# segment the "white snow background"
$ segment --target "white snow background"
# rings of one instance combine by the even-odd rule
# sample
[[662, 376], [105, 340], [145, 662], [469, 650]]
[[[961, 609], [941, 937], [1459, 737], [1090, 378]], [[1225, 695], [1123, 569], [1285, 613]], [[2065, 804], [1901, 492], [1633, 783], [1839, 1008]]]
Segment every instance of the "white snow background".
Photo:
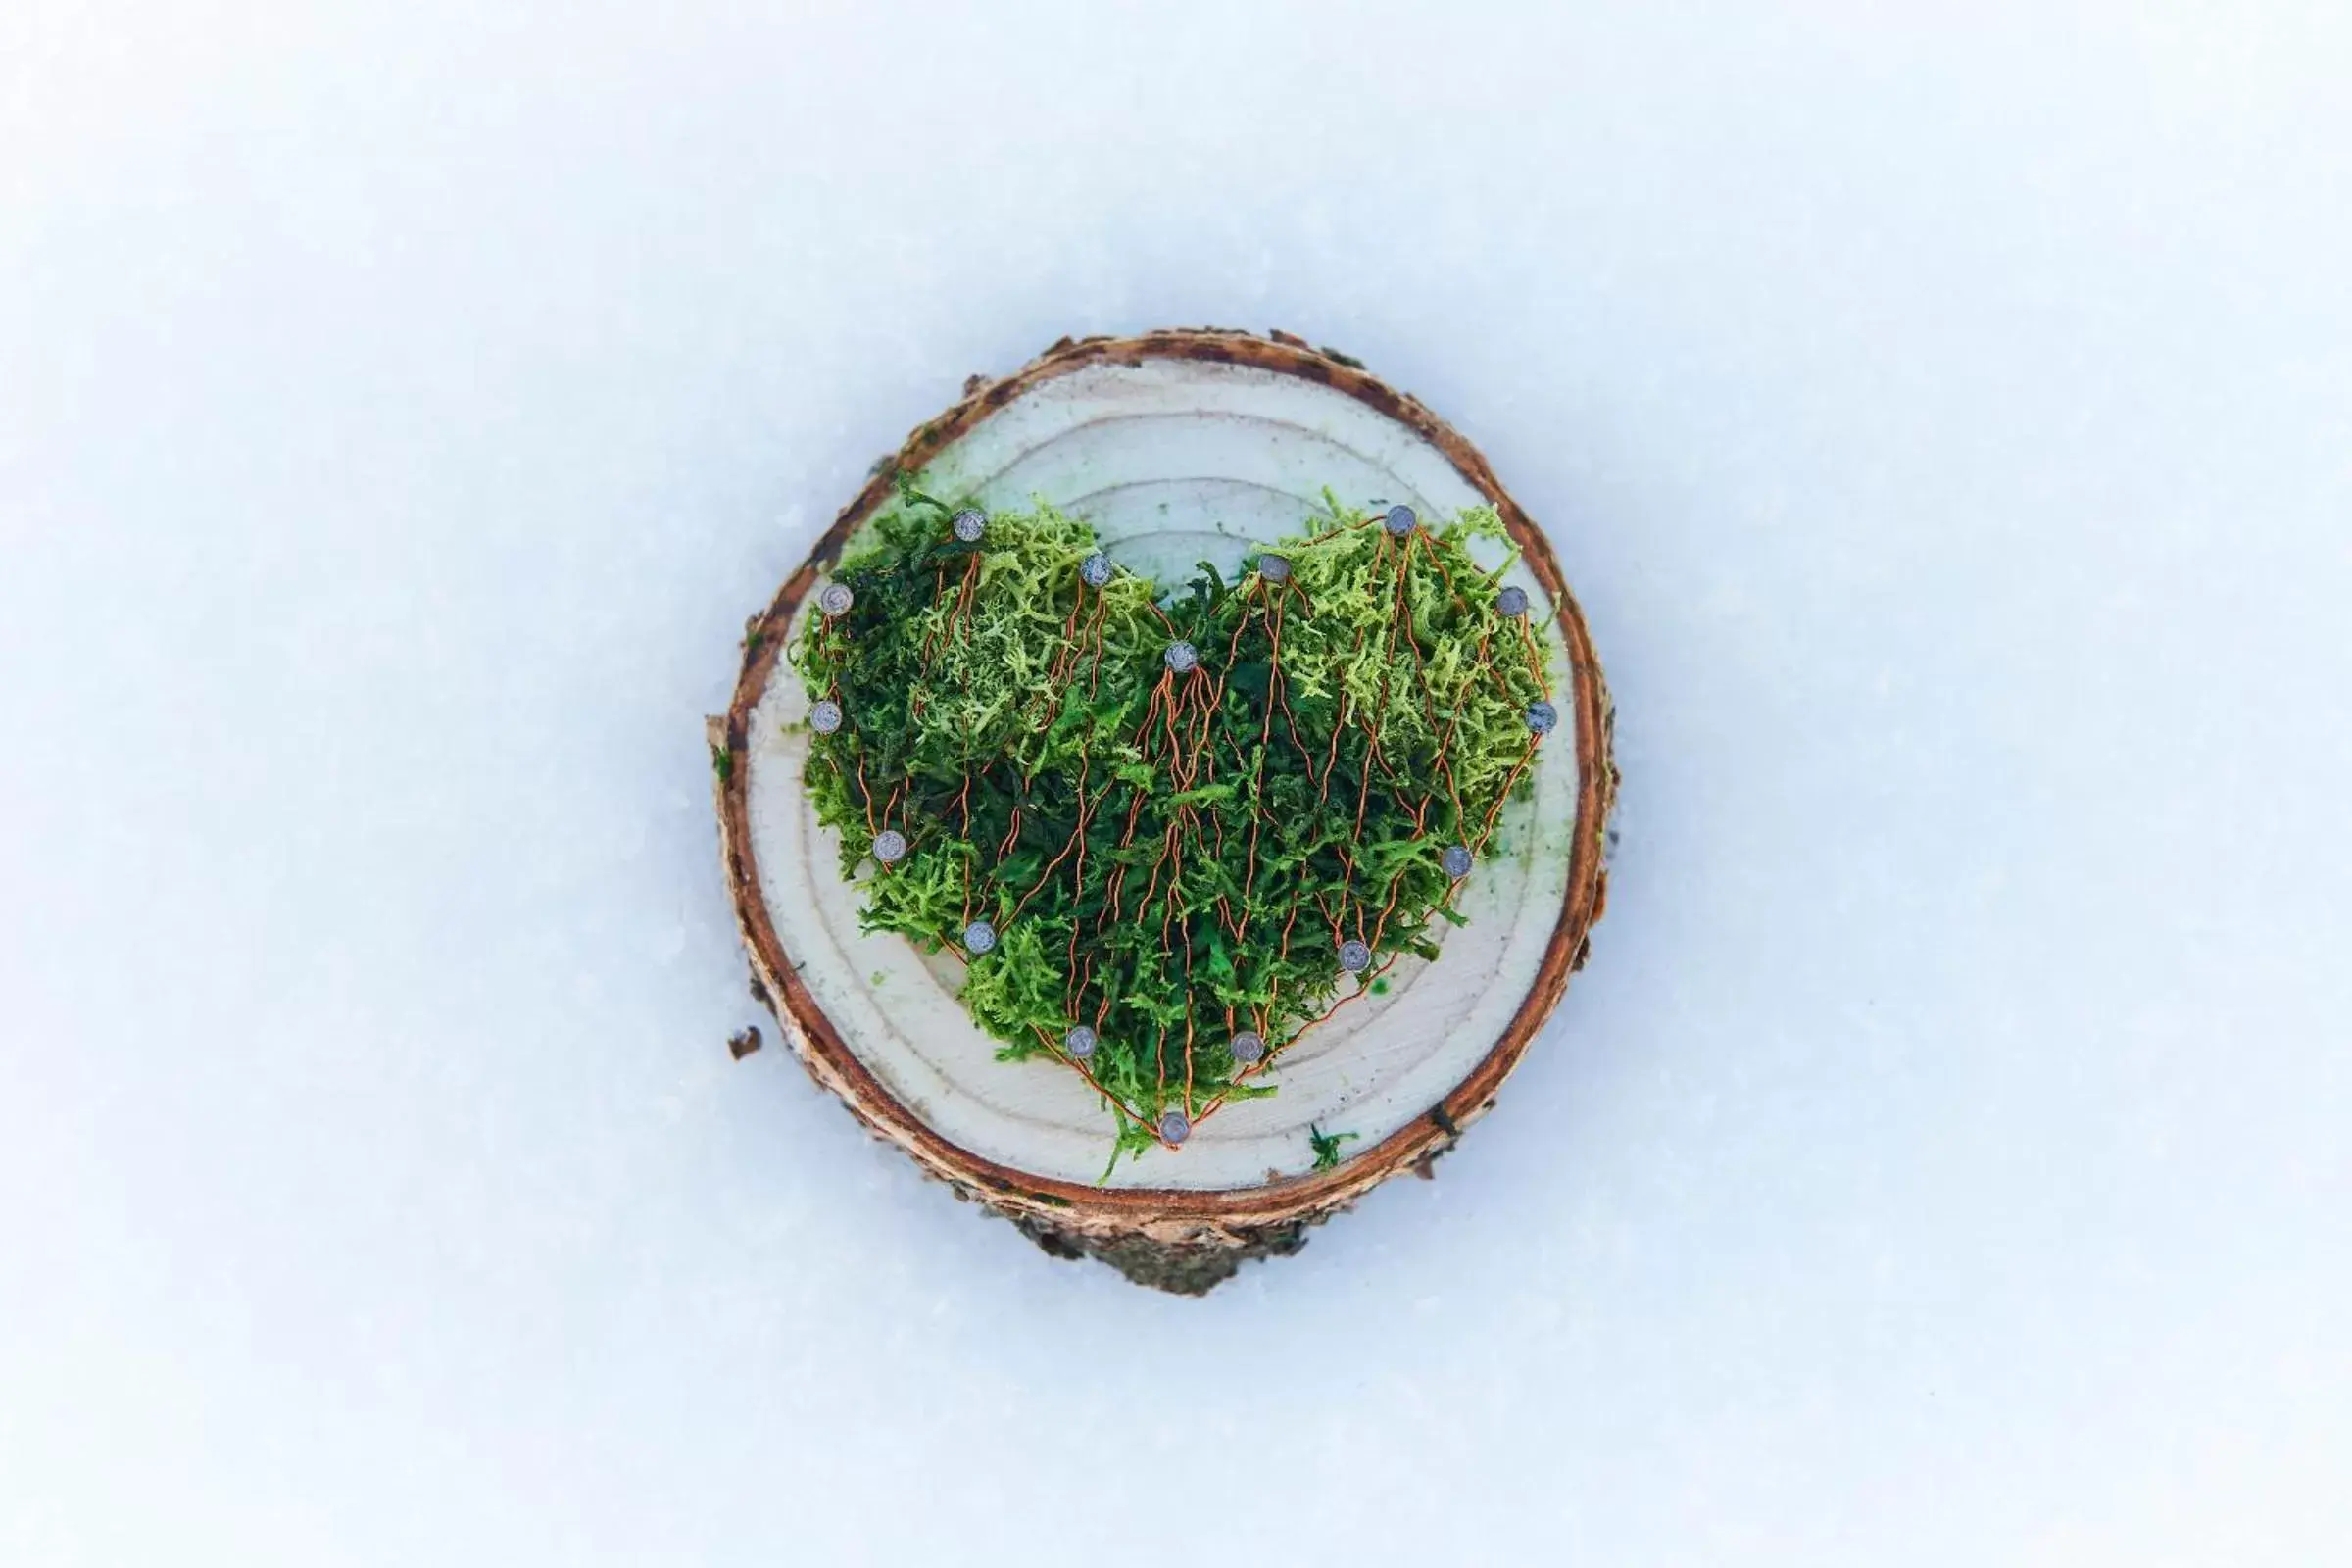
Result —
[[[2352, 13], [2337, 5], [129, 5], [13, 0], [0, 20], [0, 1551], [11, 1564], [2319, 1563], [2352, 1555]], [[1291, 329], [1350, 351], [1460, 425], [1556, 538], [1619, 697], [1625, 837], [1592, 960], [1501, 1102], [1458, 1154], [1200, 1302], [1047, 1258], [874, 1144], [776, 1048], [735, 1066], [722, 1043], [754, 1010], [717, 868], [701, 722], [729, 693], [741, 625], [906, 429], [1060, 335], [1200, 322]]]

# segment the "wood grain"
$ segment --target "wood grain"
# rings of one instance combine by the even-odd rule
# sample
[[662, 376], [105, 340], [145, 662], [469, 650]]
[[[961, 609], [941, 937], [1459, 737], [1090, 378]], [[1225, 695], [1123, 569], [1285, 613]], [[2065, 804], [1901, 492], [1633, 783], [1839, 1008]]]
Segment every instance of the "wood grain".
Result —
[[[1189, 1148], [1108, 1186], [1076, 1176], [1067, 1150], [1016, 1107], [1048, 1102], [1054, 1089], [1018, 1074], [1053, 1067], [989, 1063], [1005, 1082], [924, 1078], [929, 1095], [907, 1090], [941, 1055], [936, 1027], [878, 1024], [850, 986], [863, 978], [815, 920], [821, 900], [856, 901], [812, 826], [780, 825], [779, 780], [799, 783], [784, 726], [799, 684], [777, 658], [817, 580], [892, 493], [887, 467], [874, 476], [747, 631], [745, 662], [728, 714], [710, 722], [710, 744], [728, 757], [716, 786], [724, 866], [756, 978], [803, 1063], [869, 1127], [958, 1192], [1014, 1220], [1051, 1251], [1100, 1255], [1147, 1284], [1204, 1290], [1246, 1257], [1295, 1250], [1306, 1229], [1402, 1170], [1428, 1168], [1487, 1109], [1582, 960], [1606, 895], [1601, 842], [1615, 786], [1608, 699], [1586, 627], [1545, 540], [1468, 443], [1414, 400], [1392, 391], [1349, 362], [1288, 337], [1200, 329], [1060, 343], [1008, 378], [971, 383], [963, 401], [911, 434], [894, 466], [1001, 506], [1029, 483], [1148, 558], [1154, 546], [1191, 549], [1195, 539], [1156, 540], [1152, 498], [1217, 496], [1222, 510], [1284, 512], [1298, 489], [1300, 466], [1347, 468], [1363, 446], [1370, 468], [1401, 485], [1426, 449], [1448, 470], [1425, 487], [1493, 503], [1521, 550], [1525, 579], [1549, 604], [1563, 724], [1560, 788], [1537, 802], [1561, 829], [1547, 843], [1533, 820], [1526, 853], [1566, 862], [1532, 866], [1555, 906], [1547, 930], [1513, 970], [1525, 984], [1495, 1028], [1455, 1030], [1443, 1041], [1383, 1042], [1377, 1016], [1329, 1053], [1358, 1065], [1406, 1056], [1445, 1076], [1425, 1106], [1395, 1115], [1337, 1168], [1316, 1172], [1279, 1154], [1244, 1175], [1231, 1167], [1256, 1147], [1225, 1149], [1223, 1176], [1204, 1184], [1182, 1164]], [[1267, 399], [1285, 385], [1321, 388], [1350, 403], [1351, 419], [1290, 439], [1253, 441], [1166, 419], [1170, 401], [1223, 381], [1196, 417], [1281, 420], [1289, 405], [1329, 406], [1329, 394]], [[1296, 1094], [1300, 1127], [1314, 1103], [1333, 1104], [1329, 1084]], [[992, 1118], [976, 1100], [1008, 1098], [1016, 1112]], [[942, 1092], [975, 1101], [947, 1115], [935, 1102]], [[1478, 939], [1491, 949], [1505, 936], [1492, 917]], [[1278, 1139], [1283, 1123], [1262, 1116], [1254, 1137]], [[1348, 1082], [1362, 1106], [1381, 1103], [1378, 1094]], [[1480, 984], [1465, 955], [1457, 983]], [[1190, 465], [1215, 469], [1174, 480]]]

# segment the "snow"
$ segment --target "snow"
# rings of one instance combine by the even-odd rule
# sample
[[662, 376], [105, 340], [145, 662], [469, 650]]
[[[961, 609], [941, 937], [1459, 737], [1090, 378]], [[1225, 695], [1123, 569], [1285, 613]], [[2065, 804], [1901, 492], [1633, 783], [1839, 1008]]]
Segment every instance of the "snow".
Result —
[[[62, 1563], [1431, 1561], [2312, 1563], [2351, 1547], [2350, 1016], [2352, 466], [2352, 24], [2324, 9], [2141, 7], [1083, 6], [146, 7], [19, 2], [0, 17], [0, 1562]], [[732, 1064], [725, 1037], [754, 1018], [715, 863], [701, 717], [724, 705], [741, 624], [906, 429], [1059, 335], [1197, 322], [1284, 327], [1353, 353], [1460, 425], [1554, 535], [1612, 675], [1626, 786], [1610, 913], [1552, 1029], [1459, 1153], [1199, 1303], [1046, 1258], [870, 1142], [775, 1049]]]

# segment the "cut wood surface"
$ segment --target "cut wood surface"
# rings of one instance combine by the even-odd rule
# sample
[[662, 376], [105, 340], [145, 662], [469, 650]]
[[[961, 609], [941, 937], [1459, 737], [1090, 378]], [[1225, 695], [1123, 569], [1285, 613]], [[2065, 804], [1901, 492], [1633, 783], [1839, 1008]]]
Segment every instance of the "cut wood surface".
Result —
[[[1580, 963], [1604, 897], [1602, 836], [1613, 787], [1607, 696], [1586, 629], [1546, 542], [1472, 449], [1433, 415], [1341, 358], [1287, 337], [1189, 330], [1060, 344], [1004, 381], [971, 383], [962, 402], [923, 427], [849, 506], [749, 631], [745, 663], [728, 715], [711, 723], [724, 863], [756, 978], [801, 1060], [865, 1123], [964, 1195], [1012, 1219], [1051, 1252], [1099, 1255], [1141, 1282], [1178, 1291], [1205, 1291], [1249, 1257], [1295, 1250], [1307, 1229], [1387, 1178], [1433, 1160], [1486, 1110]], [[818, 825], [803, 787], [808, 695], [780, 654], [809, 612], [824, 573], [891, 496], [894, 467], [936, 495], [1006, 510], [1045, 500], [1089, 522], [1122, 565], [1176, 586], [1204, 559], [1230, 573], [1247, 548], [1298, 530], [1331, 490], [1345, 507], [1405, 503], [1432, 519], [1483, 502], [1498, 509], [1522, 555], [1510, 575], [1538, 605], [1562, 724], [1539, 752], [1528, 798], [1513, 802], [1458, 904], [1469, 924], [1445, 929], [1437, 962], [1403, 956], [1384, 983], [1294, 1041], [1271, 1075], [1279, 1094], [1224, 1106], [1178, 1149], [1155, 1148], [1105, 1174], [1113, 1117], [1084, 1080], [1050, 1059], [1006, 1064], [956, 997], [961, 966], [858, 925], [862, 887], [843, 880], [836, 836]], [[1315, 1169], [1315, 1133], [1349, 1136], [1336, 1167]]]

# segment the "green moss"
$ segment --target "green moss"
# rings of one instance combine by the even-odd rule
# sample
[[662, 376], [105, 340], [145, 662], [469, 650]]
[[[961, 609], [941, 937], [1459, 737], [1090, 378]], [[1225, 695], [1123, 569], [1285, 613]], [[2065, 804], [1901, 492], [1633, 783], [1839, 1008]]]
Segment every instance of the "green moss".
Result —
[[[906, 487], [833, 575], [856, 593], [847, 615], [811, 618], [789, 652], [812, 695], [839, 700], [848, 718], [836, 734], [812, 737], [808, 781], [820, 820], [840, 831], [843, 876], [857, 876], [879, 831], [903, 832], [911, 851], [866, 883], [865, 926], [956, 953], [969, 921], [992, 922], [999, 943], [968, 965], [961, 1000], [1010, 1061], [1047, 1056], [1088, 1073], [1115, 1119], [1115, 1159], [1153, 1147], [1163, 1111], [1182, 1106], [1196, 1123], [1229, 1101], [1273, 1092], [1267, 1076], [1298, 1033], [1380, 979], [1398, 953], [1436, 954], [1428, 922], [1460, 919], [1439, 856], [1456, 842], [1485, 854], [1505, 794], [1525, 790], [1534, 748], [1525, 710], [1548, 690], [1539, 642], [1492, 607], [1496, 577], [1471, 558], [1472, 539], [1505, 537], [1493, 512], [1480, 508], [1397, 539], [1371, 516], [1338, 509], [1271, 547], [1292, 563], [1288, 584], [1265, 578], [1253, 554], [1230, 585], [1209, 565], [1170, 592], [1125, 571], [1094, 590], [1078, 574], [1098, 544], [1088, 525], [1050, 509], [991, 514], [979, 545], [956, 540], [947, 505]], [[1097, 1030], [1098, 1050], [1083, 1065], [1064, 1054], [1063, 1034], [1080, 1021]], [[1375, 952], [1370, 972], [1343, 976], [1337, 946], [1354, 938]], [[1256, 1065], [1236, 1063], [1227, 1043], [1248, 1028], [1270, 1046]], [[1199, 667], [1179, 675], [1163, 657], [1179, 637], [1197, 647]]]
[[1356, 1140], [1359, 1135], [1351, 1133], [1324, 1134], [1317, 1125], [1310, 1124], [1309, 1131], [1310, 1146], [1313, 1152], [1313, 1169], [1317, 1171], [1336, 1168], [1342, 1158], [1341, 1146], [1344, 1142]]

